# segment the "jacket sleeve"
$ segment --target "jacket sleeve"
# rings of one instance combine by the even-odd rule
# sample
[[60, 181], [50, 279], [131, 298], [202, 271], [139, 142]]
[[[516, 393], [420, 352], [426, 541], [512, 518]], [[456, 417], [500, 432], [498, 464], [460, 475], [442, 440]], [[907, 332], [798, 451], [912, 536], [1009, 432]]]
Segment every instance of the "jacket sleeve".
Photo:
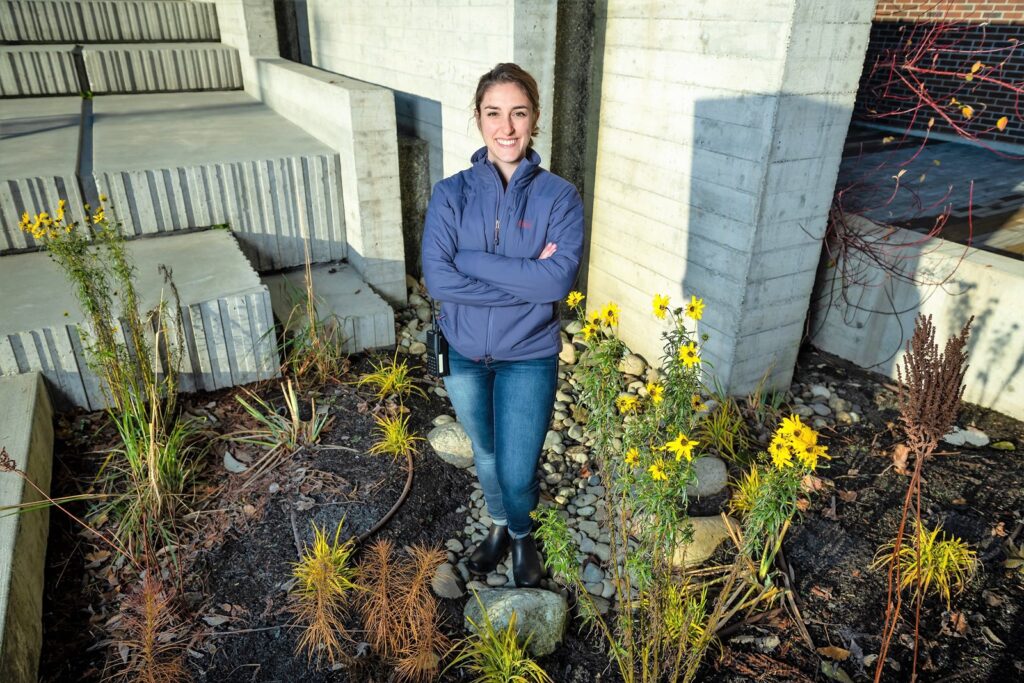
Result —
[[528, 303], [518, 297], [459, 272], [454, 263], [457, 247], [454, 213], [440, 187], [435, 187], [428, 206], [425, 222], [422, 246], [422, 264], [426, 286], [432, 298], [438, 301], [479, 306], [511, 306]]
[[511, 257], [475, 250], [460, 250], [455, 257], [455, 265], [460, 272], [494, 286], [501, 290], [531, 303], [548, 303], [558, 301], [567, 295], [576, 278], [583, 250], [583, 213], [582, 202], [576, 189], [570, 186], [555, 202], [548, 227], [546, 242], [556, 242], [557, 252], [547, 259]]

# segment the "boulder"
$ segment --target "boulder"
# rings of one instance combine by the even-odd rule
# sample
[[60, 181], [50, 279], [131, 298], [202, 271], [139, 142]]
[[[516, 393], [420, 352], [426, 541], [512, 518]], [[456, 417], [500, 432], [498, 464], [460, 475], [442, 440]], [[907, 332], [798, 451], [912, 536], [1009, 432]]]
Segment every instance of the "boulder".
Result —
[[467, 468], [473, 465], [473, 454], [471, 441], [462, 426], [459, 422], [452, 422], [435, 427], [428, 433], [427, 439], [439, 457], [446, 462], [460, 468]]
[[457, 574], [451, 564], [446, 562], [439, 565], [431, 581], [432, 588], [435, 594], [439, 597], [447, 599], [456, 599], [461, 598], [464, 594], [461, 578]]
[[689, 498], [714, 496], [727, 487], [728, 477], [727, 466], [723, 460], [714, 456], [704, 456], [696, 459], [692, 464], [696, 474], [696, 481], [687, 486], [686, 493]]
[[[729, 537], [725, 519], [720, 516], [694, 517], [690, 520], [693, 526], [693, 540], [689, 543], [681, 543], [676, 549], [673, 555], [672, 564], [679, 567], [690, 567], [699, 565], [709, 559], [721, 542]], [[729, 523], [738, 527], [739, 523], [730, 517]]]
[[552, 653], [562, 641], [567, 623], [568, 604], [564, 596], [545, 590], [533, 588], [517, 588], [512, 589], [482, 590], [476, 593], [476, 598], [469, 599], [464, 609], [467, 629], [476, 633], [469, 620], [481, 626], [483, 622], [481, 605], [486, 612], [495, 630], [507, 629], [513, 611], [517, 616], [516, 630], [521, 639], [529, 637], [528, 652], [535, 657], [541, 657]]

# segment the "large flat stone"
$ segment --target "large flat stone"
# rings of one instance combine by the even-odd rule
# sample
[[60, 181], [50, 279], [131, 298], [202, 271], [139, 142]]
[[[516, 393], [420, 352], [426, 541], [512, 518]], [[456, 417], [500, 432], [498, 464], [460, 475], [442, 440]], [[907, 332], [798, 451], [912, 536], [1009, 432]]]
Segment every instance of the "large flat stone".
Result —
[[[44, 567], [48, 530], [49, 511], [46, 507], [22, 513], [0, 516], [0, 681], [7, 683], [36, 683], [42, 636], [42, 610]], [[14, 377], [0, 377], [0, 444], [23, 472], [43, 491], [49, 492], [52, 461], [53, 436], [51, 407], [42, 378], [37, 372]], [[14, 472], [0, 472], [0, 506], [18, 505], [42, 500], [42, 496]]]
[[76, 177], [76, 164], [79, 142], [82, 100], [78, 97], [48, 97], [0, 100], [0, 254], [13, 250], [36, 248], [35, 240], [20, 231], [17, 224], [23, 211], [34, 214], [44, 211], [52, 212], [61, 198], [68, 199], [68, 214], [75, 220], [82, 220], [80, 209], [82, 200]]
[[13, 45], [0, 47], [0, 97], [19, 97], [49, 95], [74, 95], [80, 92], [72, 51], [74, 45]]
[[336, 152], [244, 92], [211, 92], [167, 95], [116, 95], [94, 98], [93, 173], [98, 190], [109, 196], [111, 208], [130, 236], [225, 224], [235, 232], [247, 256], [260, 271], [297, 266], [304, 262], [304, 236], [309, 235], [313, 262], [337, 260], [347, 256], [340, 158]]
[[45, 0], [4, 0], [0, 5], [0, 41], [46, 43], [90, 42], [185, 41], [219, 40], [219, 33], [215, 6], [211, 3], [170, 0]]
[[[158, 267], [162, 264], [170, 268], [179, 291], [187, 352], [179, 379], [182, 390], [212, 390], [274, 377], [279, 368], [269, 294], [227, 230], [212, 230], [129, 242], [126, 247], [137, 268], [136, 283], [142, 310], [147, 311], [156, 306], [161, 295], [170, 296]], [[58, 402], [97, 410], [105, 405], [102, 389], [95, 375], [88, 369], [78, 325], [86, 320], [63, 273], [46, 253], [39, 252], [5, 256], [0, 264], [0, 290], [6, 296], [0, 318], [0, 376], [38, 371], [47, 376]]]
[[[318, 315], [323, 319], [335, 316], [340, 320], [345, 341], [344, 350], [348, 353], [395, 345], [394, 313], [389, 304], [375, 292], [351, 266], [342, 264], [313, 266], [311, 270]], [[266, 276], [262, 279], [269, 289], [274, 312], [278, 319], [292, 327], [306, 324], [302, 306], [305, 301], [305, 270], [301, 269]]]
[[141, 44], [122, 44], [88, 45], [83, 49], [83, 57], [92, 92], [96, 94], [241, 89], [243, 84], [237, 49], [218, 43], [145, 43]]

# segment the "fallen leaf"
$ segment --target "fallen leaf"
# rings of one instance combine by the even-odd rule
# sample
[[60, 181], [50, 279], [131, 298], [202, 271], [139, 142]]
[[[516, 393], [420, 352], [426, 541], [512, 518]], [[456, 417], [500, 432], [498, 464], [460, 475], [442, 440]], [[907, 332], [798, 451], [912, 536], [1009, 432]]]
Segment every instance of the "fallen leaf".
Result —
[[822, 660], [821, 665], [821, 670], [827, 677], [840, 682], [841, 683], [853, 683], [852, 679], [838, 666], [830, 662]]
[[982, 62], [978, 61], [972, 65], [971, 69], [971, 73], [973, 74], [980, 70], [984, 65]]
[[817, 492], [823, 490], [825, 487], [825, 483], [820, 477], [808, 474], [802, 478], [801, 483], [803, 490], [808, 491]]
[[295, 504], [295, 509], [298, 511], [307, 511], [312, 508], [315, 504], [315, 500], [306, 496], [299, 495], [298, 500]]
[[1004, 599], [1000, 596], [989, 591], [986, 590], [982, 591], [982, 595], [985, 600], [987, 605], [991, 607], [998, 607], [1002, 604]]
[[895, 140], [895, 136], [886, 136], [882, 138], [882, 144], [886, 144], [890, 143]]
[[796, 503], [797, 508], [802, 512], [806, 512], [810, 506], [810, 501], [805, 498], [799, 498]]
[[986, 626], [982, 626], [981, 630], [986, 639], [991, 644], [998, 647], [1005, 647], [1005, 643], [995, 635], [990, 628]]
[[1005, 528], [1005, 522], [999, 522], [991, 531], [991, 536], [1004, 537], [1008, 535]]
[[1007, 127], [1008, 121], [1008, 116], [1003, 116], [996, 122], [996, 127], [999, 131], [1003, 131]]
[[969, 73], [964, 75], [964, 80], [968, 82], [972, 82], [974, 77], [973, 76], [973, 75]]
[[832, 600], [832, 594], [830, 590], [816, 585], [811, 588], [811, 594], [822, 599], [827, 600]]
[[904, 444], [898, 444], [893, 448], [892, 457], [895, 471], [900, 474], [905, 475], [909, 474], [907, 467], [910, 451], [909, 447]]
[[932, 116], [929, 120], [927, 127], [930, 129], [931, 128], [932, 128], [935, 122], [935, 118], [933, 117]]
[[974, 109], [969, 105], [965, 105], [961, 107], [961, 113], [964, 118], [969, 119], [973, 117], [974, 113]]
[[851, 503], [856, 500], [858, 495], [857, 491], [849, 491], [841, 490], [837, 489], [837, 494], [841, 500], [847, 503]]
[[256, 515], [256, 507], [250, 504], [244, 504], [242, 510], [244, 514], [249, 517]]
[[949, 615], [949, 624], [955, 632], [961, 635], [965, 635], [969, 629], [969, 626], [967, 618], [962, 612], [951, 612]]
[[210, 626], [214, 627], [222, 625], [228, 621], [229, 621], [229, 617], [218, 615], [211, 616], [205, 616], [201, 619]]
[[1009, 451], [1015, 451], [1015, 446], [1012, 442], [1008, 441], [999, 441], [992, 444], [991, 443], [991, 447], [998, 450]]
[[861, 575], [861, 571], [858, 569], [853, 569], [851, 572], [851, 576], [854, 578], [859, 578]]
[[963, 498], [956, 498], [952, 500], [951, 499], [951, 504], [957, 506], [966, 506], [967, 504], [967, 500]]
[[850, 651], [846, 649], [834, 646], [826, 646], [817, 648], [817, 652], [821, 655], [837, 661], [844, 661], [850, 657]]

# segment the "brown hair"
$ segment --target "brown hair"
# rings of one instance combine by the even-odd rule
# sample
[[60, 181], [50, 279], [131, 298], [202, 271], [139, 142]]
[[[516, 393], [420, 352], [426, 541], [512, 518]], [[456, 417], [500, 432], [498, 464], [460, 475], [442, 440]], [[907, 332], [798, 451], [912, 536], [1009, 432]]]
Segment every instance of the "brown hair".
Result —
[[540, 99], [538, 86], [536, 80], [530, 74], [515, 63], [500, 63], [479, 78], [474, 99], [474, 116], [478, 118], [480, 114], [480, 108], [483, 97], [491, 86], [501, 83], [514, 83], [520, 87], [530, 102], [535, 119], [531, 134], [531, 138], [539, 135], [539, 129], [537, 125], [540, 109]]

